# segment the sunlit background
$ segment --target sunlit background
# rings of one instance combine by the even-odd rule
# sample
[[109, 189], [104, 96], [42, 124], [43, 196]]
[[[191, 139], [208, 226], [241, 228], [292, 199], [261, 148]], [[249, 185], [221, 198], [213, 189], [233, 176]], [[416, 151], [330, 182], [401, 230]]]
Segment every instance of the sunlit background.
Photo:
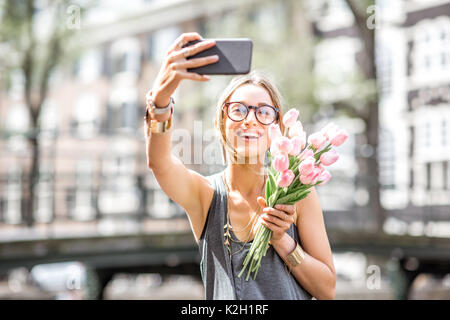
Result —
[[[337, 149], [342, 157], [331, 168], [332, 180], [318, 189], [337, 274], [336, 299], [450, 299], [450, 0], [380, 0], [376, 1], [336, 0], [155, 0], [99, 1], [0, 0], [0, 299], [204, 299], [199, 266], [199, 254], [185, 212], [162, 192], [146, 163], [143, 124], [146, 92], [152, 87], [166, 50], [181, 33], [196, 31], [206, 38], [251, 38], [253, 42], [252, 68], [265, 72], [276, 82], [284, 98], [284, 110], [296, 107], [308, 134], [333, 121], [351, 133], [347, 142]], [[231, 77], [214, 75], [208, 83], [183, 82], [175, 94], [173, 151], [190, 168], [206, 176], [223, 169], [219, 144], [212, 130], [217, 99]], [[205, 152], [214, 152], [218, 161], [205, 163]]]

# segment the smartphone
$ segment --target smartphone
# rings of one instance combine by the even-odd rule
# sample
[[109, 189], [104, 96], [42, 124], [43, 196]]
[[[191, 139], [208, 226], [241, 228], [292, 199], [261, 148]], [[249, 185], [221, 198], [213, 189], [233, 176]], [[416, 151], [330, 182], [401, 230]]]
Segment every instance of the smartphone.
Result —
[[[200, 67], [187, 69], [189, 72], [193, 72], [204, 75], [223, 75], [246, 74], [250, 72], [251, 66], [253, 43], [251, 39], [243, 38], [234, 38], [230, 39], [215, 39], [217, 45], [187, 58], [188, 60], [190, 59], [215, 55], [219, 55], [219, 60], [215, 63]], [[184, 45], [183, 48], [199, 42], [204, 40], [194, 40]]]

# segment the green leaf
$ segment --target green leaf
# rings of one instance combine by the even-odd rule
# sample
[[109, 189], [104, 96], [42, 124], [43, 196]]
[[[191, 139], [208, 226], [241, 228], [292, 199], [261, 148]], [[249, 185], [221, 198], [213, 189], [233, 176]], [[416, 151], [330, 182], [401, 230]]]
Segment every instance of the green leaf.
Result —
[[295, 156], [290, 155], [289, 158], [289, 168], [292, 168], [295, 162], [296, 158]]
[[324, 153], [329, 151], [332, 147], [331, 143], [327, 145], [324, 149], [319, 152], [315, 153], [314, 158], [315, 156], [316, 161], [318, 161], [319, 160], [321, 155]]
[[276, 188], [276, 181], [273, 174], [270, 171], [269, 174], [268, 180], [270, 183], [270, 188], [269, 193], [272, 194], [273, 194]]
[[278, 204], [293, 204], [300, 200], [305, 198], [310, 192], [310, 190], [308, 189], [306, 190], [300, 190], [291, 194], [289, 194], [283, 197], [278, 198], [276, 202]]

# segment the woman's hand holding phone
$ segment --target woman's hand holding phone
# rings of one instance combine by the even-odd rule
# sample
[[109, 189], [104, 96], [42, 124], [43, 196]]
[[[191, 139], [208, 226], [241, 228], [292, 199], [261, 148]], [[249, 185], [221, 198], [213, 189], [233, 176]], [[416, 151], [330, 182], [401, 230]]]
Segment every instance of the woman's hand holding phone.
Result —
[[198, 53], [214, 46], [216, 41], [212, 40], [202, 41], [194, 45], [183, 48], [183, 45], [194, 40], [203, 40], [201, 36], [197, 33], [184, 33], [175, 40], [171, 47], [167, 51], [160, 70], [153, 87], [152, 92], [152, 97], [157, 107], [163, 107], [169, 104], [171, 95], [172, 96], [182, 79], [190, 79], [196, 81], [208, 81], [210, 77], [187, 71], [187, 69], [203, 66], [214, 63], [218, 61], [218, 56], [216, 55], [199, 58], [187, 59], [187, 57], [192, 56]]

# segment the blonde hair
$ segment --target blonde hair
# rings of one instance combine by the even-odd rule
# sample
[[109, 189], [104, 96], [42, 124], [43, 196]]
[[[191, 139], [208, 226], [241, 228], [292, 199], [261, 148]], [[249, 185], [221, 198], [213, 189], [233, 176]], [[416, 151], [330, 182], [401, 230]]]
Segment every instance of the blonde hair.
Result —
[[279, 116], [278, 121], [281, 131], [284, 132], [284, 126], [282, 122], [282, 97], [279, 91], [271, 79], [266, 75], [260, 71], [252, 71], [251, 73], [233, 78], [222, 93], [217, 103], [217, 109], [215, 121], [215, 128], [218, 132], [219, 139], [225, 156], [225, 148], [231, 155], [235, 162], [237, 158], [236, 149], [226, 140], [225, 124], [224, 120], [227, 116], [223, 108], [224, 103], [228, 102], [231, 95], [240, 87], [244, 85], [251, 84], [259, 86], [265, 89], [268, 93], [273, 103], [274, 107], [278, 108], [279, 112]]

